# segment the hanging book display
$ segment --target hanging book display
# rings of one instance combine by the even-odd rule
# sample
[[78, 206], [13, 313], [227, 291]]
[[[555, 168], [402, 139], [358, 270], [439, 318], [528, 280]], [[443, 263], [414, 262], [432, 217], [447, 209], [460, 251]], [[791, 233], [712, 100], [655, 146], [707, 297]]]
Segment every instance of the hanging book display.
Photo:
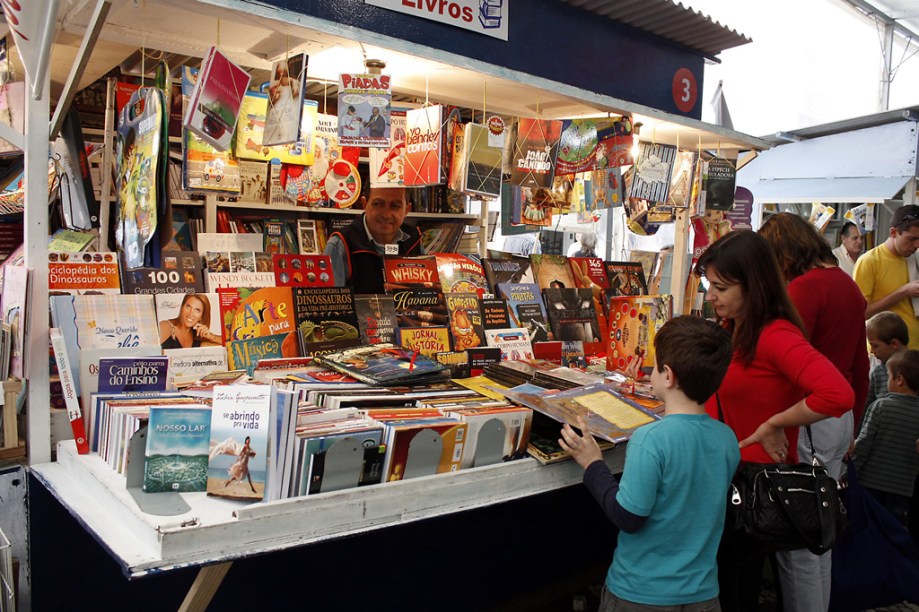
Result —
[[640, 143], [639, 148], [639, 156], [636, 162], [629, 195], [630, 198], [644, 200], [654, 203], [666, 203], [677, 150], [675, 146], [646, 143]]
[[494, 198], [500, 196], [502, 179], [501, 166], [502, 149], [491, 145], [490, 130], [484, 126], [473, 123], [466, 123], [463, 141], [465, 152], [463, 156], [464, 164], [463, 191], [470, 194]]
[[153, 240], [159, 221], [159, 201], [166, 193], [160, 180], [164, 152], [165, 122], [163, 91], [153, 87], [139, 89], [119, 115], [116, 157], [118, 164], [116, 179], [117, 206], [115, 235], [118, 246], [123, 255], [126, 269], [144, 266], [158, 267], [158, 241]]
[[338, 115], [339, 119], [338, 130], [339, 141], [342, 146], [389, 148], [390, 141], [391, 79], [389, 75], [344, 73], [339, 76], [338, 90], [339, 100]]
[[308, 56], [302, 53], [294, 56], [276, 61], [272, 64], [271, 79], [268, 89], [268, 107], [262, 144], [266, 146], [288, 144], [298, 140], [305, 91]]
[[422, 186], [439, 184], [443, 182], [443, 178], [441, 162], [442, 150], [442, 106], [430, 106], [422, 109], [414, 109], [407, 112], [406, 152], [405, 157], [405, 171], [404, 182], [405, 186]]
[[558, 152], [562, 126], [562, 122], [557, 120], [544, 120], [532, 118], [521, 118], [518, 124], [517, 137], [514, 147], [513, 168], [511, 175], [511, 183], [518, 186], [534, 188], [552, 188], [555, 171], [555, 165]]
[[695, 175], [697, 156], [695, 152], [679, 150], [676, 155], [666, 204], [675, 208], [688, 208], [691, 204], [693, 182]]
[[309, 188], [306, 203], [311, 206], [330, 206], [342, 208], [352, 205], [358, 199], [361, 189], [360, 177], [356, 170], [361, 149], [357, 147], [340, 147], [338, 139], [338, 117], [333, 115], [321, 114], [317, 116], [313, 150], [314, 161], [308, 169], [309, 175]]
[[556, 168], [556, 174], [571, 174], [584, 172], [596, 168], [597, 146], [597, 125], [595, 120], [591, 119], [564, 120], [560, 140]]
[[729, 160], [717, 157], [708, 161], [703, 168], [703, 183], [700, 195], [702, 202], [700, 207], [703, 211], [707, 209], [727, 211], [733, 207], [736, 177], [736, 171], [733, 163]]
[[368, 149], [371, 187], [391, 187], [403, 185], [404, 177], [406, 124], [406, 111], [393, 109], [390, 115], [390, 142], [388, 148], [380, 148], [372, 147]]
[[[239, 164], [231, 147], [221, 151], [215, 148], [190, 130], [183, 130], [183, 187], [187, 190], [219, 191], [237, 194], [241, 188], [241, 180]], [[190, 107], [190, 99], [198, 78], [199, 70], [188, 66], [182, 66], [182, 92], [184, 106], [187, 112]]]
[[184, 127], [192, 131], [217, 149], [223, 151], [230, 147], [233, 141], [233, 135], [240, 112], [242, 101], [250, 81], [250, 76], [245, 70], [231, 61], [213, 46], [202, 63], [200, 75], [192, 94], [184, 122]]
[[240, 110], [239, 125], [236, 132], [235, 149], [238, 158], [265, 161], [278, 160], [278, 162], [301, 165], [311, 165], [314, 160], [312, 152], [311, 141], [315, 128], [318, 109], [318, 102], [304, 99], [301, 120], [300, 139], [287, 145], [263, 146], [263, 142], [268, 108], [268, 94], [247, 92], [243, 98]]
[[634, 161], [632, 156], [633, 138], [632, 121], [630, 117], [624, 116], [611, 121], [607, 120], [600, 120], [597, 125], [597, 149], [595, 170], [632, 165]]

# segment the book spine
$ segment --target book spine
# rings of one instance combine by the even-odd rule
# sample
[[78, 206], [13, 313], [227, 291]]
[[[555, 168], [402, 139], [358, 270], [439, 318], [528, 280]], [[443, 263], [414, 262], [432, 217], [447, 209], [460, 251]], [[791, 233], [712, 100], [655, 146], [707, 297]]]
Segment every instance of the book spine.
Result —
[[89, 454], [89, 447], [85, 432], [85, 427], [75, 388], [73, 376], [66, 350], [65, 341], [59, 328], [50, 328], [50, 337], [64, 395], [66, 407], [74, 436], [78, 454]]

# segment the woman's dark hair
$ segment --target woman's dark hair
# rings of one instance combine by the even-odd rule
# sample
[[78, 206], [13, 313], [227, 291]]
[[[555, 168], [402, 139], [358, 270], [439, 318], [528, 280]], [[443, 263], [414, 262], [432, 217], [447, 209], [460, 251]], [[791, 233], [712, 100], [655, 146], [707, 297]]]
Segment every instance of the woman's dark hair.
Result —
[[745, 310], [744, 317], [739, 326], [733, 323], [733, 348], [740, 361], [747, 365], [753, 360], [759, 336], [764, 326], [774, 319], [786, 319], [804, 332], [804, 327], [797, 312], [786, 291], [784, 281], [772, 250], [764, 238], [750, 230], [740, 230], [729, 233], [711, 245], [701, 256], [696, 267], [696, 275], [705, 276], [707, 271], [712, 270], [726, 282], [739, 284], [743, 293]]
[[759, 232], [772, 249], [786, 280], [790, 281], [802, 275], [809, 270], [822, 264], [837, 266], [838, 262], [826, 240], [821, 236], [813, 225], [798, 215], [786, 212], [770, 216], [763, 224]]

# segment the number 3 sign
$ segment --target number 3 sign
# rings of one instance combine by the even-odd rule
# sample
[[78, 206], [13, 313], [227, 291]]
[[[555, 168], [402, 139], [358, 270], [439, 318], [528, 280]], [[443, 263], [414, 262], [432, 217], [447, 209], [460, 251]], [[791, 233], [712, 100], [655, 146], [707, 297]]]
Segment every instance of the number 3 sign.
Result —
[[677, 108], [682, 112], [686, 113], [691, 111], [695, 107], [698, 96], [697, 82], [692, 72], [686, 68], [680, 68], [674, 75], [672, 83], [672, 91], [673, 99]]

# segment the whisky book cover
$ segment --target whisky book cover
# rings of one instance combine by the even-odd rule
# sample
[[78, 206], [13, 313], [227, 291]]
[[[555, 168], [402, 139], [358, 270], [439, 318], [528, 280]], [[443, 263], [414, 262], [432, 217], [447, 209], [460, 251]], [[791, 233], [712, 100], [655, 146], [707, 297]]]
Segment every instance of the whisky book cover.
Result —
[[361, 339], [365, 344], [394, 343], [396, 339], [397, 325], [397, 315], [394, 301], [392, 296], [385, 294], [367, 294], [355, 296], [355, 310], [359, 327]]
[[210, 446], [209, 455], [207, 490], [208, 495], [246, 501], [258, 501], [264, 497], [268, 470], [267, 458], [269, 442], [270, 385], [230, 385], [216, 388], [214, 392], [211, 421], [211, 437], [216, 443]]
[[391, 288], [440, 288], [441, 284], [436, 260], [433, 255], [414, 257], [384, 256], [384, 276], [386, 285]]
[[477, 347], [484, 345], [484, 327], [480, 301], [477, 293], [473, 292], [461, 293], [446, 293], [445, 298], [450, 320], [449, 330], [453, 338], [454, 350], [459, 351]]
[[178, 406], [168, 406], [154, 405], [150, 407], [144, 466], [143, 490], [148, 493], [169, 492], [204, 492], [207, 488], [210, 441], [211, 409], [203, 404], [192, 405], [185, 404]]

